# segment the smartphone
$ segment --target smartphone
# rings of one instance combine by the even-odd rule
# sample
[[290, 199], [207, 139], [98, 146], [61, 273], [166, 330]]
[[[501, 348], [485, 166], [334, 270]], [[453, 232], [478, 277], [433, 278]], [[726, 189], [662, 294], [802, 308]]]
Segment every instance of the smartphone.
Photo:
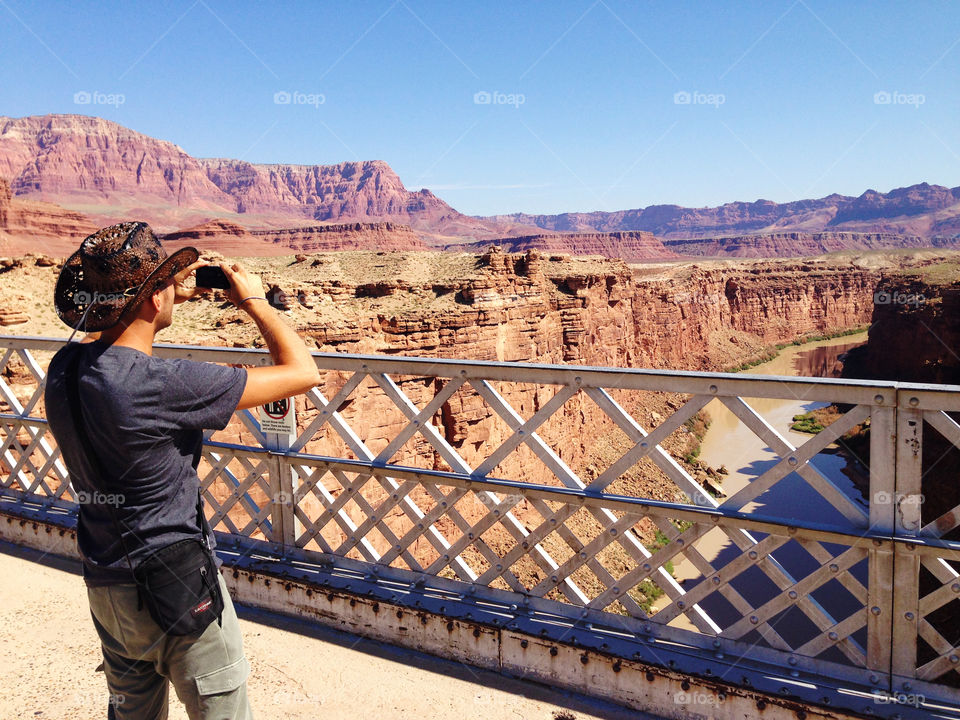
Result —
[[197, 267], [196, 274], [196, 287], [208, 288], [229, 289], [230, 285], [229, 281], [222, 269], [216, 265]]

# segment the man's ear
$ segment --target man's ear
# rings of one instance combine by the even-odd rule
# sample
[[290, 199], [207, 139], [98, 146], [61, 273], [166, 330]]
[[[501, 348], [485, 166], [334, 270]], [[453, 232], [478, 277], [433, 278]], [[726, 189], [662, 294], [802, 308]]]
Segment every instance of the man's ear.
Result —
[[152, 304], [154, 310], [154, 314], [158, 314], [161, 312], [163, 305], [163, 295], [165, 291], [165, 288], [161, 288], [153, 293], [150, 297], [150, 301]]

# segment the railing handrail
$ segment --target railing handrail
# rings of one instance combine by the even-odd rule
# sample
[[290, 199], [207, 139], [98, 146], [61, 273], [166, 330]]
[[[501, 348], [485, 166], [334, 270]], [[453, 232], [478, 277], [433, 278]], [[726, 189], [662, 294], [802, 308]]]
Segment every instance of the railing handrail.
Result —
[[[584, 386], [609, 387], [602, 379], [617, 376], [625, 376], [638, 379], [633, 383], [621, 386], [625, 389], [650, 389], [643, 379], [684, 378], [695, 380], [724, 380], [743, 381], [763, 387], [789, 386], [893, 390], [934, 393], [960, 393], [960, 385], [860, 379], [765, 375], [746, 372], [696, 371], [653, 368], [630, 368], [506, 361], [472, 360], [394, 355], [378, 355], [311, 351], [311, 356], [323, 362], [323, 369], [348, 371], [354, 369], [357, 362], [369, 363], [374, 371], [388, 366], [396, 374], [415, 375], [427, 368], [450, 368], [441, 377], [453, 377], [467, 370], [467, 376], [498, 380], [503, 370], [514, 373], [509, 379], [514, 381], [517, 369], [534, 373], [559, 372], [569, 375], [582, 374]], [[197, 359], [199, 354], [204, 361], [243, 365], [271, 365], [269, 350], [262, 348], [242, 348], [166, 343], [156, 343], [153, 347], [157, 357], [181, 357]], [[67, 338], [31, 336], [0, 335], [0, 348], [24, 347], [54, 352], [67, 343]], [[797, 397], [788, 391], [761, 397], [790, 398]], [[249, 356], [257, 356], [257, 361], [251, 361]]]

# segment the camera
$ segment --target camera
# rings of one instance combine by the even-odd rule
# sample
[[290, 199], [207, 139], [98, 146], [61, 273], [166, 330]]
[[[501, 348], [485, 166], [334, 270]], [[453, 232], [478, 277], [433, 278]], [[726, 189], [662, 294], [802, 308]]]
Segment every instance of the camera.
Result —
[[230, 282], [221, 267], [214, 265], [197, 268], [196, 273], [196, 283], [197, 287], [207, 288], [230, 289]]

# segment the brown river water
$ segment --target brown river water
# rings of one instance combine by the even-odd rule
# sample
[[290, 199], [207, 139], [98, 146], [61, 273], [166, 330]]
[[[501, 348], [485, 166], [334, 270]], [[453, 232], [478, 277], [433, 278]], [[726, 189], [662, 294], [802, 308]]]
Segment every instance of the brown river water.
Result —
[[[725, 467], [729, 472], [723, 479], [723, 490], [729, 498], [778, 461], [778, 457], [758, 437], [718, 400], [714, 400], [704, 408], [712, 420], [701, 445], [700, 459], [713, 468]], [[867, 341], [865, 332], [786, 348], [773, 360], [749, 369], [743, 374], [789, 376], [838, 377], [842, 366], [841, 354]], [[847, 521], [797, 474], [792, 473], [754, 501], [744, 506], [742, 511], [806, 522], [846, 525]], [[829, 404], [790, 399], [744, 398], [747, 403], [796, 448], [813, 436], [789, 430], [794, 416]], [[829, 446], [812, 459], [812, 464], [849, 496], [867, 507], [847, 474], [864, 471], [855, 459], [849, 468], [847, 457], [836, 452], [835, 446]], [[708, 562], [722, 566], [740, 553], [723, 531], [714, 528], [695, 544]], [[778, 591], [758, 568], [743, 573], [733, 585], [756, 607]], [[772, 554], [798, 580], [820, 565], [795, 543], [791, 542]], [[828, 584], [813, 594], [829, 610], [844, 618], [852, 605], [844, 591], [837, 592]], [[723, 627], [740, 615], [715, 593], [700, 605]], [[701, 574], [685, 559], [675, 563], [675, 578], [693, 588]], [[686, 616], [679, 616], [670, 625], [694, 629]], [[855, 567], [855, 576], [863, 571]]]

